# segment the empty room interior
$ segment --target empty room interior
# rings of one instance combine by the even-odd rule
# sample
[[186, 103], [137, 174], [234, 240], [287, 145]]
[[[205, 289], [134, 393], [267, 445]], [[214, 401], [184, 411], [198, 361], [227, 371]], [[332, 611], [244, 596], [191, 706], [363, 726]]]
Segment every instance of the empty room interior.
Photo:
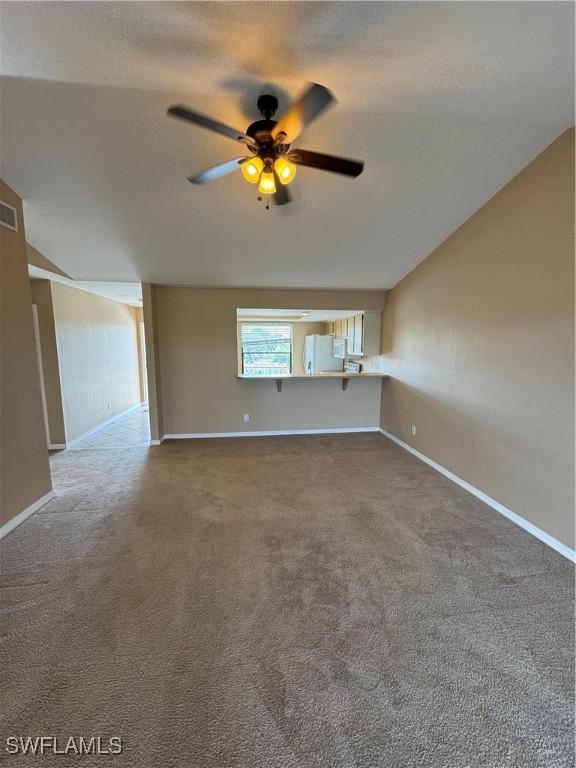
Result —
[[574, 747], [574, 335], [575, 156], [573, 2], [214, 2], [0, 2], [0, 567], [2, 690], [0, 765], [106, 764], [147, 768], [574, 768]]

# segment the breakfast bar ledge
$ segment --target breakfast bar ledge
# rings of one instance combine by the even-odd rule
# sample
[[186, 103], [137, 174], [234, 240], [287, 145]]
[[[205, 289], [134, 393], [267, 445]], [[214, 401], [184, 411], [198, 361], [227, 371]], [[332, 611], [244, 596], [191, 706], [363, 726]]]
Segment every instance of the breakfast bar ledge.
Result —
[[281, 375], [270, 375], [256, 376], [245, 374], [237, 374], [237, 378], [247, 380], [275, 380], [277, 391], [282, 393], [283, 382], [290, 379], [303, 380], [314, 380], [337, 379], [341, 380], [342, 384], [342, 392], [347, 390], [350, 379], [367, 378], [374, 378], [387, 379], [390, 375], [376, 372], [357, 373], [345, 372], [329, 372], [325, 373], [300, 375], [289, 374]]

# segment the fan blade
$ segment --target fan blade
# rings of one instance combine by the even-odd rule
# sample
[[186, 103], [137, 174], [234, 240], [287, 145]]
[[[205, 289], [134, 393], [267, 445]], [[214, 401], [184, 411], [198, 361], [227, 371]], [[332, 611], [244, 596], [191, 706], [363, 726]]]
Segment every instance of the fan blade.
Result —
[[188, 181], [194, 184], [203, 184], [220, 178], [240, 168], [241, 163], [247, 158], [245, 156], [241, 156], [207, 169], [193, 176], [188, 176]]
[[308, 89], [288, 110], [277, 123], [272, 132], [272, 136], [278, 143], [289, 144], [293, 142], [307, 125], [311, 123], [332, 103], [336, 101], [332, 93], [322, 85], [311, 83]]
[[171, 106], [167, 111], [167, 114], [187, 121], [235, 140], [249, 145], [250, 146], [254, 144], [254, 140], [250, 136], [227, 125], [202, 114], [203, 113], [194, 112], [187, 108], [181, 105]]
[[274, 194], [274, 200], [275, 204], [279, 206], [287, 204], [291, 202], [292, 198], [289, 191], [287, 186], [281, 184], [279, 177], [276, 171], [274, 171], [276, 187], [276, 191]]
[[364, 163], [359, 161], [338, 157], [301, 149], [296, 149], [288, 153], [288, 157], [293, 163], [354, 177], [358, 176], [363, 172]]

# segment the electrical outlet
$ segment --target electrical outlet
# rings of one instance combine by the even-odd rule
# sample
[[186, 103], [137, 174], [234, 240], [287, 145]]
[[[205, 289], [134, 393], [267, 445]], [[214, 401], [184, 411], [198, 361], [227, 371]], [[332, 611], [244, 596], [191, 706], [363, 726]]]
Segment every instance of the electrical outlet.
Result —
[[248, 413], [244, 413], [243, 416], [243, 422], [245, 423], [249, 423], [250, 421], [250, 414]]
[[411, 425], [411, 432], [412, 436], [416, 436], [416, 427], [415, 425]]

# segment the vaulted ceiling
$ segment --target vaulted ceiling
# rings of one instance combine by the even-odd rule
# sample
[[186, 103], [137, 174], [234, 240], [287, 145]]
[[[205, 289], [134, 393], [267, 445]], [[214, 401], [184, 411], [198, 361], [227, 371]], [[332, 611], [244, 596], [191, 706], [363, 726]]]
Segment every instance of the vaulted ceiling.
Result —
[[[1, 176], [24, 198], [28, 241], [70, 276], [87, 281], [147, 281], [182, 284], [346, 288], [386, 288], [394, 285], [574, 121], [574, 6], [570, 3], [412, 3], [360, 2], [174, 3], [22, 2], [2, 4]], [[239, 173], [203, 187], [189, 185], [185, 176], [239, 154], [235, 142], [165, 117], [167, 106], [180, 101], [243, 130], [258, 116], [255, 103], [260, 92], [277, 93], [282, 109], [308, 80], [330, 87], [340, 101], [298, 139], [298, 146], [366, 160], [365, 172], [354, 180], [302, 168], [292, 186], [294, 204], [266, 211]]]

